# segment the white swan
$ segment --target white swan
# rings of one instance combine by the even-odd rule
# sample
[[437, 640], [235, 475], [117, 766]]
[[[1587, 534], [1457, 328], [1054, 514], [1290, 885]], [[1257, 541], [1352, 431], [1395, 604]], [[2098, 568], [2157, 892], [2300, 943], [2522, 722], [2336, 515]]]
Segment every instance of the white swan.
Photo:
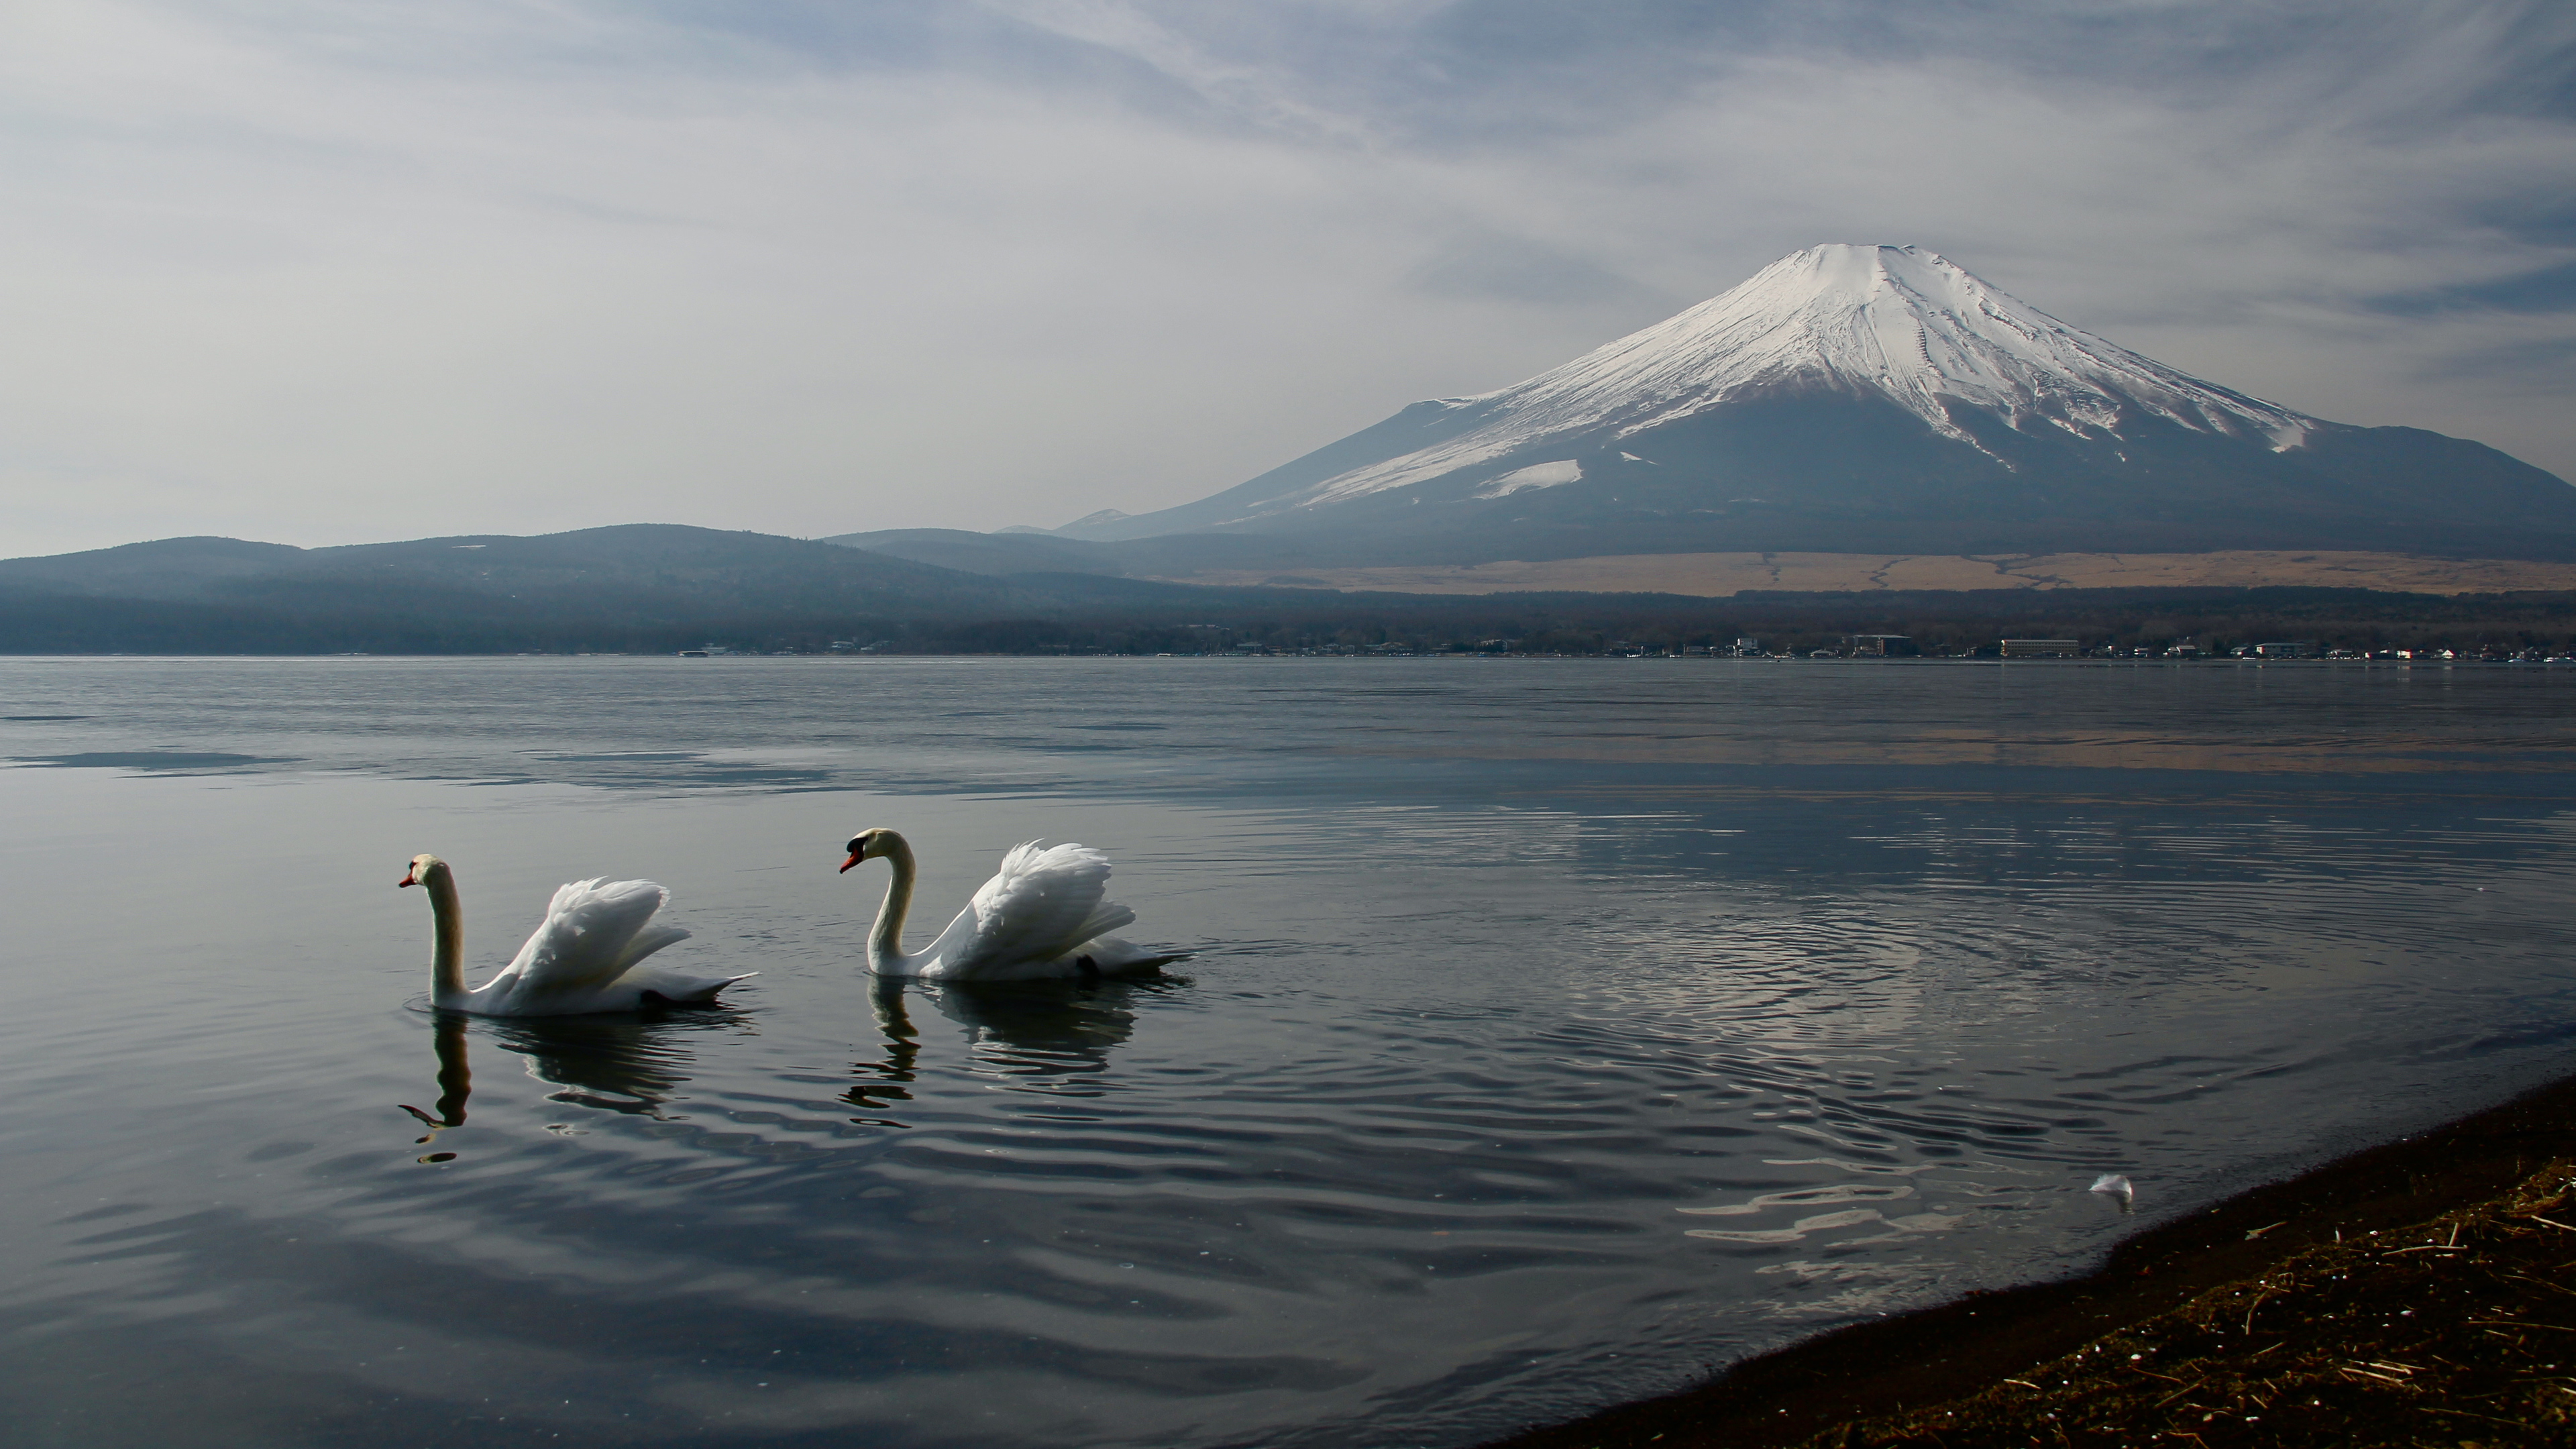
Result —
[[425, 886], [434, 916], [433, 1003], [437, 1008], [493, 1016], [546, 1016], [635, 1010], [655, 1003], [707, 1003], [723, 988], [749, 976], [705, 977], [640, 963], [655, 951], [690, 936], [685, 929], [652, 920], [670, 894], [660, 884], [642, 880], [615, 882], [598, 879], [563, 884], [554, 895], [543, 923], [526, 941], [510, 964], [482, 986], [468, 991], [462, 977], [463, 916], [451, 867], [433, 854], [416, 855], [398, 887]]
[[1006, 854], [999, 869], [928, 948], [917, 954], [903, 951], [901, 936], [915, 886], [916, 864], [909, 842], [891, 829], [869, 829], [849, 840], [843, 872], [869, 859], [888, 859], [893, 873], [867, 944], [867, 965], [876, 975], [951, 982], [1148, 974], [1160, 966], [1187, 958], [1188, 953], [1154, 954], [1105, 933], [1134, 921], [1134, 911], [1103, 898], [1111, 864], [1100, 851], [1073, 842], [1043, 848], [1036, 842], [1022, 843]]

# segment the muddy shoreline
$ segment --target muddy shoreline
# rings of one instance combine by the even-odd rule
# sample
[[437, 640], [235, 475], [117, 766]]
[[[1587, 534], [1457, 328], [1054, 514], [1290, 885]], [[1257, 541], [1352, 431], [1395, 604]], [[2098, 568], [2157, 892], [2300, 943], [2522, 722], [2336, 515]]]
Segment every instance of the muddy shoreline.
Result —
[[1704, 1385], [1496, 1440], [1487, 1449], [1656, 1449], [2064, 1443], [2576, 1443], [2576, 1364], [2576, 1272], [2576, 1088], [2574, 1076], [2445, 1126], [2349, 1156], [2137, 1235], [2085, 1277], [1993, 1292], [1833, 1332], [1738, 1364]]

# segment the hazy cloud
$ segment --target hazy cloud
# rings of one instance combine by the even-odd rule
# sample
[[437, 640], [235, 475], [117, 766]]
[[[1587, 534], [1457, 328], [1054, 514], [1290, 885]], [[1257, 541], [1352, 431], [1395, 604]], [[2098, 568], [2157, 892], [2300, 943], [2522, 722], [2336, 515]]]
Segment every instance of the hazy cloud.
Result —
[[306, 543], [660, 519], [814, 535], [875, 526], [1055, 523], [1105, 505], [1135, 511], [1201, 497], [1422, 398], [1498, 388], [1726, 287], [1787, 250], [1825, 240], [1921, 242], [2052, 313], [2230, 386], [2329, 417], [2471, 435], [2576, 476], [2576, 283], [2576, 7], [2544, 3], [2204, 3], [2200, 0], [1720, 3], [1524, 0], [457, 1], [440, 5], [23, 0], [0, 19], [0, 170], [13, 204], [0, 238], [0, 554], [204, 531]]
[[2483, 310], [2548, 313], [2576, 310], [2576, 261], [2493, 280], [2449, 286], [2377, 299], [2380, 309], [2398, 315], [2421, 315], [2442, 311]]
[[1642, 309], [1676, 310], [1700, 299], [1661, 294], [1586, 257], [1504, 232], [1482, 232], [1453, 240], [1408, 274], [1406, 280], [1419, 290], [1438, 296], [1555, 305], [1623, 304]]

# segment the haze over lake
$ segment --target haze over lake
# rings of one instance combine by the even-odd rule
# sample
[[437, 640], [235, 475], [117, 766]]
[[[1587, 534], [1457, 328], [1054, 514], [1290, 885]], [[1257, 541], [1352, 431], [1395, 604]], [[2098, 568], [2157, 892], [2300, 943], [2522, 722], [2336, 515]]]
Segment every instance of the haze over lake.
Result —
[[[0, 660], [12, 937], [1, 1137], [13, 1184], [0, 1257], [0, 1413], [24, 1445], [660, 1444], [1455, 1446], [1681, 1383], [1735, 1358], [1852, 1319], [2081, 1266], [2123, 1233], [2352, 1147], [2406, 1133], [2561, 1074], [2576, 1015], [2566, 900], [2576, 865], [2576, 672], [2560, 668], [1563, 660], [386, 659]], [[1198, 953], [1155, 982], [872, 991], [859, 960], [882, 868], [834, 872], [861, 826], [900, 828], [922, 854], [915, 941], [935, 931], [1018, 840], [1079, 839], [1109, 852], [1137, 942]], [[672, 888], [673, 966], [758, 974], [714, 1010], [549, 1022], [442, 1019], [427, 1010], [428, 910], [394, 883], [420, 850], [455, 864], [475, 982], [507, 959], [563, 880], [646, 875]], [[2113, 1171], [2137, 1182], [2136, 1216], [2085, 1188]]]

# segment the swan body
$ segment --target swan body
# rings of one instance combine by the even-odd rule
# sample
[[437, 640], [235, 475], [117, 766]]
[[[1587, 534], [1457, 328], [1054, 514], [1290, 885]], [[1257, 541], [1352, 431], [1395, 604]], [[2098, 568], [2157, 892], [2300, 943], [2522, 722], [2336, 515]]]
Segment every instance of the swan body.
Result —
[[506, 967], [482, 986], [469, 990], [463, 985], [461, 908], [451, 867], [433, 854], [416, 856], [400, 886], [424, 886], [434, 920], [433, 1003], [436, 1008], [492, 1016], [548, 1016], [636, 1010], [652, 1004], [709, 1002], [726, 986], [747, 978], [700, 976], [644, 962], [653, 953], [690, 935], [687, 930], [653, 919], [670, 894], [656, 882], [595, 879], [564, 884], [554, 894], [544, 920]]
[[915, 887], [916, 861], [907, 840], [892, 830], [870, 829], [849, 840], [844, 872], [868, 859], [886, 858], [893, 872], [867, 946], [867, 966], [875, 975], [936, 981], [984, 981], [1149, 974], [1189, 953], [1153, 953], [1107, 933], [1133, 922], [1135, 912], [1104, 897], [1111, 864], [1101, 851], [1078, 844], [1022, 843], [1006, 853], [1000, 867], [934, 941], [918, 954], [904, 951], [901, 937]]

